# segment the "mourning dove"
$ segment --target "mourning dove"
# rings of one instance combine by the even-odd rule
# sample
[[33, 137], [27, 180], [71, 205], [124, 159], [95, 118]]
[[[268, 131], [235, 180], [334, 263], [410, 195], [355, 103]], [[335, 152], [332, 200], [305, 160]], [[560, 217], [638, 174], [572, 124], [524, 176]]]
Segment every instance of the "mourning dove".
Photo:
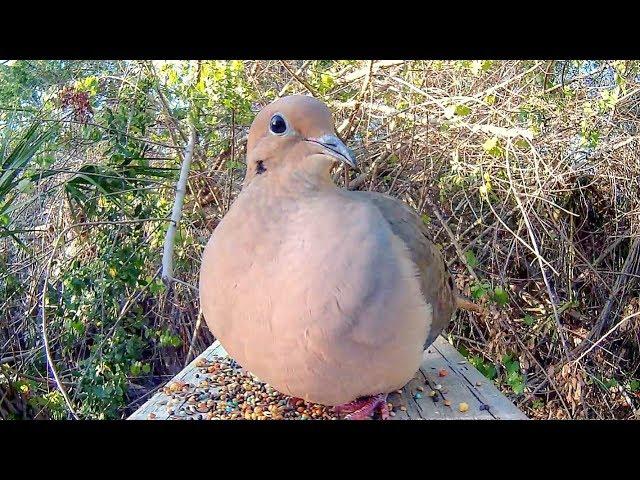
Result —
[[329, 173], [336, 161], [355, 166], [355, 159], [335, 134], [333, 116], [322, 102], [307, 96], [289, 96], [275, 101], [259, 112], [250, 129], [247, 145], [247, 171], [242, 191], [215, 230], [204, 251], [200, 276], [200, 304], [208, 327], [232, 357], [261, 380], [284, 394], [332, 407], [351, 418], [366, 418], [379, 411], [383, 418], [388, 417], [386, 394], [403, 387], [420, 367], [424, 350], [448, 324], [457, 304], [454, 287], [439, 250], [430, 241], [421, 218], [404, 203], [388, 195], [371, 192], [348, 191], [335, 186]]

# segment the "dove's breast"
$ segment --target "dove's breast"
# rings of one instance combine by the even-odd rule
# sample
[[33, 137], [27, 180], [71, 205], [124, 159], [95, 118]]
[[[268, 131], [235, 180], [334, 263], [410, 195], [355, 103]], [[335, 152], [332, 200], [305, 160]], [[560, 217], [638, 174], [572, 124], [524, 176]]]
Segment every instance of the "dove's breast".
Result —
[[233, 358], [262, 380], [284, 393], [327, 405], [343, 404], [361, 396], [383, 393], [402, 387], [418, 369], [422, 358], [422, 348], [431, 323], [431, 309], [422, 296], [415, 266], [410, 260], [404, 245], [391, 231], [377, 210], [368, 203], [334, 193], [326, 197], [317, 196], [300, 200], [275, 200], [270, 205], [256, 204], [249, 194], [241, 195], [216, 229], [204, 252], [200, 280], [201, 306], [208, 326]]

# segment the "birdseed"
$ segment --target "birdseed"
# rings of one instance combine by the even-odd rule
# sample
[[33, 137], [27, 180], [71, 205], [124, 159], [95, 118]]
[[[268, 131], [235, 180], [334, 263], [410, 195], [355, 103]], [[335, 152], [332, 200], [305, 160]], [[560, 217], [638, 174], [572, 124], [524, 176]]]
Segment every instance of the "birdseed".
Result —
[[[243, 370], [236, 362], [229, 358], [216, 356], [209, 360], [200, 357], [195, 364], [198, 370], [196, 385], [180, 381], [174, 381], [167, 385], [160, 391], [172, 400], [164, 404], [169, 420], [227, 420], [231, 419], [248, 420], [334, 420], [339, 418], [332, 407], [307, 402], [287, 396], [278, 392], [269, 385], [259, 381], [251, 374]], [[396, 416], [393, 411], [390, 416]]]

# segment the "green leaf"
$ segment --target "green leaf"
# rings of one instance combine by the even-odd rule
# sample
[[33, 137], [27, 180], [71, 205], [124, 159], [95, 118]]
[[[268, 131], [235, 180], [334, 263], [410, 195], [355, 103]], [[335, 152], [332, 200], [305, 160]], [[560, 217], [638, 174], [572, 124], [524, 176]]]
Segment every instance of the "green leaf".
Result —
[[535, 323], [535, 318], [530, 315], [526, 315], [522, 320], [528, 326], [533, 326]]
[[18, 182], [17, 187], [20, 192], [25, 193], [30, 193], [34, 191], [34, 187], [32, 182], [27, 178], [23, 178]]
[[229, 170], [239, 169], [243, 168], [244, 164], [238, 161], [234, 161], [230, 160], [226, 162], [226, 168]]
[[473, 251], [472, 250], [468, 250], [463, 254], [465, 254], [465, 258], [468, 265], [472, 268], [476, 267], [479, 263]]
[[492, 298], [495, 303], [502, 307], [503, 307], [508, 304], [509, 300], [509, 297], [507, 292], [501, 287], [496, 287], [493, 294]]
[[508, 354], [502, 357], [502, 363], [506, 371], [506, 383], [510, 386], [514, 393], [518, 394], [522, 394], [524, 390], [525, 383], [524, 378], [520, 371], [520, 365], [518, 361], [514, 359], [512, 355]]
[[141, 369], [140, 362], [134, 362], [130, 367], [130, 373], [134, 376], [138, 376], [140, 373]]
[[427, 213], [423, 214], [421, 218], [422, 218], [423, 223], [427, 225], [431, 223], [432, 219], [431, 218]]
[[514, 360], [510, 360], [506, 361], [503, 358], [503, 364], [507, 370], [508, 376], [513, 377], [514, 374], [518, 374], [520, 366], [519, 367], [519, 362]]
[[544, 407], [544, 402], [540, 399], [534, 399], [532, 403], [532, 407], [534, 410], [538, 410]]
[[493, 363], [489, 362], [485, 362], [481, 357], [477, 356], [472, 356], [469, 361], [482, 375], [491, 380], [497, 376], [497, 369]]
[[42, 146], [51, 136], [52, 131], [39, 132], [40, 122], [34, 122], [26, 131], [12, 150], [4, 160], [0, 159], [1, 163], [0, 174], [0, 198], [7, 194], [11, 188], [15, 185], [14, 180], [26, 167]]
[[461, 104], [456, 106], [454, 112], [456, 115], [463, 116], [469, 115], [471, 112], [471, 108], [466, 105]]
[[482, 298], [487, 295], [491, 288], [489, 283], [484, 282], [482, 283], [475, 283], [471, 285], [470, 289], [472, 298], [476, 300]]
[[508, 382], [509, 385], [512, 389], [515, 394], [522, 394], [524, 391], [524, 384], [523, 379], [521, 375], [520, 375], [509, 381]]
[[484, 376], [492, 380], [493, 379], [497, 376], [497, 369], [493, 363], [489, 363], [484, 365], [484, 371], [482, 372]]
[[494, 136], [483, 143], [482, 147], [484, 151], [490, 155], [498, 158], [503, 155], [503, 150], [499, 143], [499, 139]]
[[79, 335], [80, 335], [84, 334], [85, 330], [85, 325], [80, 321], [72, 321], [70, 325], [73, 330]]
[[491, 67], [494, 61], [488, 60], [476, 60], [471, 62], [470, 69], [474, 76], [478, 76], [482, 73], [488, 71]]

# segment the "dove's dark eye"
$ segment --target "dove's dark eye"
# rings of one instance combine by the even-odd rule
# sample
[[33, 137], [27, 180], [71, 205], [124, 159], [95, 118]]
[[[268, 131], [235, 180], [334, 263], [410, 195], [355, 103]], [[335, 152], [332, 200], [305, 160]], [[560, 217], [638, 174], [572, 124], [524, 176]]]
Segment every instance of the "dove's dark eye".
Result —
[[270, 124], [270, 130], [273, 134], [280, 135], [284, 134], [287, 130], [287, 124], [283, 116], [279, 114], [275, 114], [271, 119]]

